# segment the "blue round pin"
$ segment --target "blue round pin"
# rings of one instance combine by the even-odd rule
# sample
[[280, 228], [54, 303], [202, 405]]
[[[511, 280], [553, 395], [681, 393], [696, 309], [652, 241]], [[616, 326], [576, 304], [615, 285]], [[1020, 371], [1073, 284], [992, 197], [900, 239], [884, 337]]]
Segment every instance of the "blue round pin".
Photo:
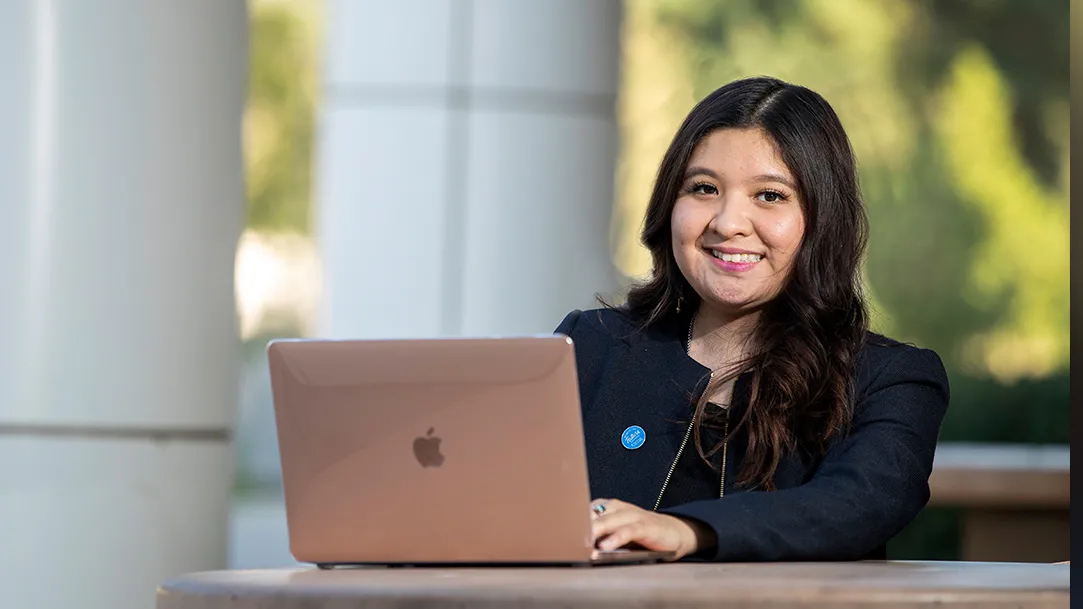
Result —
[[632, 425], [625, 429], [621, 436], [621, 443], [626, 449], [633, 450], [640, 448], [645, 443], [646, 437], [646, 433], [643, 428], [637, 425]]

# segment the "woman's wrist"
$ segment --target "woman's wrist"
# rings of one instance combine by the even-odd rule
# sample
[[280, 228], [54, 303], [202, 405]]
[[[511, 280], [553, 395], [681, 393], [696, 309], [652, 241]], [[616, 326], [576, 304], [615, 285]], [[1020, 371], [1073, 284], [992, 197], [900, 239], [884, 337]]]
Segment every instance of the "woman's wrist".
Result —
[[682, 557], [701, 553], [715, 548], [717, 544], [717, 537], [713, 529], [705, 523], [697, 519], [674, 516], [683, 526], [684, 532], [683, 536], [684, 540], [682, 544], [683, 550], [681, 553]]

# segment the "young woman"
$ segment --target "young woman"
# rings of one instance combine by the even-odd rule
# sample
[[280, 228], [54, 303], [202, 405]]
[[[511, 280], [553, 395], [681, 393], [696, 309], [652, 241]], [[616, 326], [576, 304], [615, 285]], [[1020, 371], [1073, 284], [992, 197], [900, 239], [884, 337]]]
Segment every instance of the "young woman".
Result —
[[730, 82], [701, 101], [683, 122], [662, 160], [641, 235], [654, 260], [650, 279], [631, 288], [624, 305], [570, 313], [556, 329], [575, 343], [592, 494], [596, 544], [604, 549], [628, 546], [675, 551], [678, 557], [721, 561], [883, 559], [886, 545], [926, 504], [935, 445], [949, 397], [948, 380], [938, 355], [870, 333], [858, 274], [868, 229], [849, 140], [831, 106], [815, 92], [768, 77]]

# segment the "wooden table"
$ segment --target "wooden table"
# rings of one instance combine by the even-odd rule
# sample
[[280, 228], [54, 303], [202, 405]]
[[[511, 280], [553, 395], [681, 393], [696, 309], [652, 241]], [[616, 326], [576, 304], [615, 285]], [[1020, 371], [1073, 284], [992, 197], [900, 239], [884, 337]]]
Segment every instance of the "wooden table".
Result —
[[946, 443], [938, 446], [930, 482], [930, 506], [962, 508], [962, 559], [972, 561], [1014, 561], [1055, 562], [1069, 559], [1070, 451], [1067, 445], [1004, 445]]
[[179, 577], [163, 584], [158, 590], [157, 609], [329, 609], [396, 608], [425, 609], [439, 607], [473, 608], [526, 607], [531, 609], [576, 607], [617, 609], [644, 607], [661, 608], [851, 608], [906, 609], [919, 607], [1069, 609], [1070, 566], [1045, 564], [934, 562], [864, 562], [856, 563], [667, 564], [586, 568], [507, 568], [479, 569], [365, 568], [332, 570], [296, 569], [204, 572]]

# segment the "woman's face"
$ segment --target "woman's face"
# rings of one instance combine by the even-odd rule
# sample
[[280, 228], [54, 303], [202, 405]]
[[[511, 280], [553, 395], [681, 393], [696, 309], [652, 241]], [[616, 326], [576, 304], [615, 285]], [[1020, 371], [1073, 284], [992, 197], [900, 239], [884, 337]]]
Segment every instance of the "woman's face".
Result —
[[690, 157], [671, 217], [673, 253], [682, 274], [706, 305], [727, 316], [737, 316], [752, 311], [777, 296], [787, 278], [804, 233], [805, 219], [794, 176], [778, 154], [773, 139], [760, 129], [719, 129], [702, 139]]

